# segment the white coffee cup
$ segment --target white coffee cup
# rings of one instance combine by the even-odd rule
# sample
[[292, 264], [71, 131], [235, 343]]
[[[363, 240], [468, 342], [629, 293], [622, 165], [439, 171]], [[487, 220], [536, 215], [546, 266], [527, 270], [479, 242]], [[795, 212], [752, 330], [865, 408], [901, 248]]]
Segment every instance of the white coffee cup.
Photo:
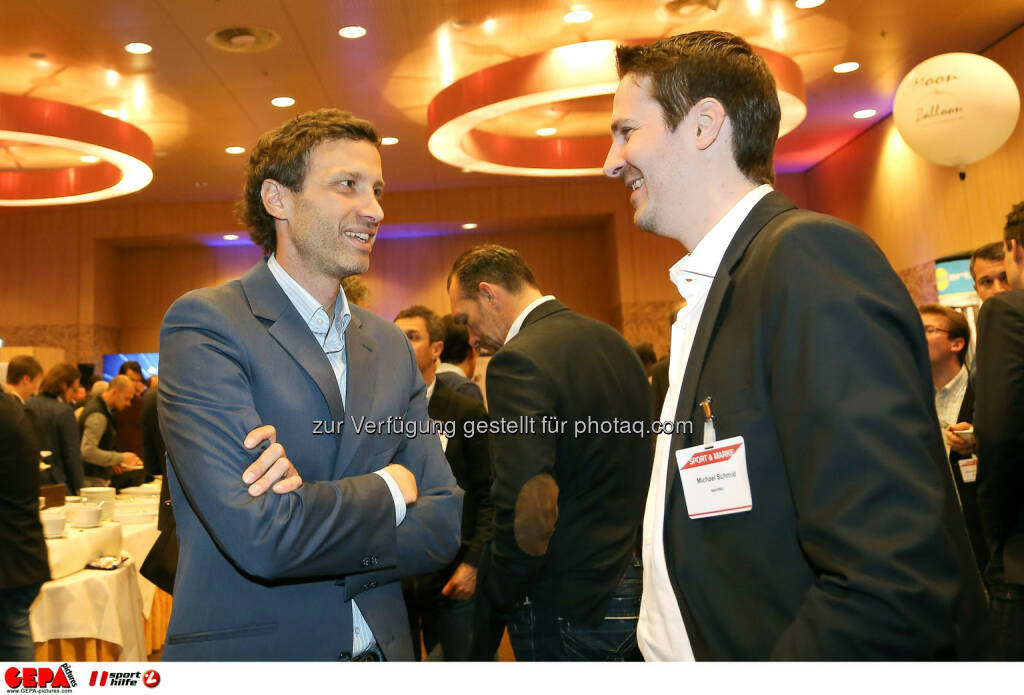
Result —
[[65, 518], [62, 514], [42, 512], [41, 519], [45, 538], [58, 538], [63, 535], [65, 524]]
[[71, 506], [67, 508], [67, 514], [70, 525], [74, 527], [84, 528], [97, 526], [100, 522], [101, 508], [97, 505], [85, 503], [79, 503]]

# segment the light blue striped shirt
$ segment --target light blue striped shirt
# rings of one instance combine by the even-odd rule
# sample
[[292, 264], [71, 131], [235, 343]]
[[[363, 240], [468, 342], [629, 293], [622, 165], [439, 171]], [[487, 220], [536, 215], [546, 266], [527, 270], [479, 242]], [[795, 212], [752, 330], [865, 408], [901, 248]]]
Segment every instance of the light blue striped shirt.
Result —
[[[276, 259], [276, 254], [272, 254], [268, 261], [268, 268], [301, 317], [307, 324], [317, 341], [322, 346], [336, 376], [343, 402], [346, 406], [347, 370], [347, 357], [345, 333], [351, 320], [351, 310], [343, 289], [339, 291], [333, 310], [333, 316], [328, 314], [312, 295], [286, 272]], [[353, 639], [352, 654], [357, 655], [371, 647], [376, 640], [353, 599], [352, 604], [353, 628]], [[394, 500], [396, 512], [396, 526], [403, 522], [406, 512], [406, 505], [400, 489], [392, 477], [383, 471], [376, 471], [387, 484]]]

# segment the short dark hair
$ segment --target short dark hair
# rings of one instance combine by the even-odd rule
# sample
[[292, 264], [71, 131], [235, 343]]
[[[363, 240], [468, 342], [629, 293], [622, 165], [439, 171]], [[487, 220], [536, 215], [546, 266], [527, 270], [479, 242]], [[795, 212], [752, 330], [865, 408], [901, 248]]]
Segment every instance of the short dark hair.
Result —
[[420, 305], [414, 305], [401, 311], [396, 315], [395, 320], [407, 318], [422, 318], [425, 322], [430, 343], [443, 341], [445, 337], [445, 332], [443, 324], [437, 314], [427, 307]]
[[634, 350], [645, 367], [655, 364], [658, 361], [652, 343], [641, 343], [633, 346]]
[[380, 138], [373, 124], [350, 113], [335, 109], [322, 109], [304, 113], [261, 136], [250, 156], [242, 198], [236, 204], [234, 209], [238, 220], [249, 228], [252, 241], [262, 246], [267, 256], [276, 250], [276, 230], [273, 217], [267, 212], [263, 204], [261, 192], [264, 179], [273, 179], [294, 192], [301, 192], [308, 168], [309, 154], [313, 148], [324, 142], [342, 139], [368, 141], [379, 147]]
[[511, 292], [520, 292], [524, 283], [536, 288], [537, 284], [532, 271], [518, 251], [494, 244], [481, 244], [468, 249], [457, 258], [447, 280], [447, 288], [451, 288], [452, 280], [456, 279], [464, 296], [472, 298], [477, 296], [479, 282], [487, 282], [498, 285]]
[[472, 347], [470, 341], [467, 326], [456, 324], [452, 315], [448, 314], [441, 318], [445, 333], [443, 349], [440, 361], [453, 364], [460, 364], [468, 358]]
[[60, 396], [75, 381], [81, 378], [81, 374], [78, 368], [68, 363], [59, 363], [46, 372], [40, 386], [40, 391], [53, 396]]
[[1004, 243], [997, 241], [978, 247], [972, 254], [969, 265], [969, 269], [972, 279], [976, 281], [977, 279], [975, 272], [975, 262], [979, 259], [989, 261], [999, 261], [1005, 259], [1005, 250]]
[[118, 373], [120, 375], [126, 374], [130, 371], [136, 372], [141, 376], [143, 372], [139, 362], [132, 360], [126, 361], [120, 366]]
[[919, 307], [919, 313], [942, 316], [946, 318], [949, 325], [948, 334], [950, 341], [959, 338], [964, 338], [964, 347], [956, 354], [961, 365], [965, 363], [971, 336], [968, 322], [963, 314], [949, 307], [938, 304], [924, 304]]
[[1006, 223], [1004, 229], [1004, 241], [1015, 240], [1019, 248], [1024, 246], [1024, 201], [1014, 205], [1006, 219]]
[[618, 76], [650, 77], [652, 95], [662, 108], [666, 126], [673, 131], [699, 100], [708, 97], [718, 99], [732, 123], [734, 161], [741, 172], [753, 183], [775, 183], [773, 157], [781, 116], [775, 80], [765, 60], [741, 37], [721, 31], [698, 31], [666, 38], [644, 46], [617, 46]]
[[19, 355], [12, 358], [9, 362], [6, 379], [8, 384], [18, 384], [26, 375], [32, 381], [43, 373], [42, 366], [36, 358], [26, 355]]

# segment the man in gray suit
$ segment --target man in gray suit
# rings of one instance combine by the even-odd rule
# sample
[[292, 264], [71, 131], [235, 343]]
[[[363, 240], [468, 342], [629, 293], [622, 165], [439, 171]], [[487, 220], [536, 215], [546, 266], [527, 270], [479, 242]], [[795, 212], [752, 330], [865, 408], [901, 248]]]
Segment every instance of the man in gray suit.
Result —
[[[419, 435], [428, 426], [424, 385], [407, 339], [393, 324], [348, 302], [339, 285], [345, 276], [365, 272], [382, 213], [379, 198], [383, 186], [377, 134], [371, 123], [334, 109], [307, 113], [262, 136], [251, 155], [244, 194], [237, 211], [268, 256], [239, 280], [189, 293], [173, 304], [162, 323], [159, 419], [169, 458], [167, 473], [180, 543], [174, 606], [163, 656], [167, 660], [411, 660], [409, 629], [398, 578], [445, 568], [458, 550], [461, 497], [436, 436]], [[267, 437], [271, 441], [252, 468], [253, 449]]]

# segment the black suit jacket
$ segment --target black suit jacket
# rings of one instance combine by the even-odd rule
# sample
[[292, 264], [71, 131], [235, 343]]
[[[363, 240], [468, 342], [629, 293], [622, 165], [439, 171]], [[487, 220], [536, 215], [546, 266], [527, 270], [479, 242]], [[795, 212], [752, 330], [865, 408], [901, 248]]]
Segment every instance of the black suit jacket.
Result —
[[29, 398], [25, 406], [32, 412], [41, 450], [48, 450], [53, 453], [47, 462], [51, 464], [49, 471], [55, 483], [67, 485], [69, 495], [77, 495], [83, 483], [83, 465], [80, 446], [80, 432], [71, 406], [58, 400], [55, 396], [41, 393]]
[[452, 372], [441, 372], [436, 374], [436, 380], [443, 383], [450, 389], [455, 391], [460, 394], [481, 402], [483, 402], [483, 395], [478, 385], [471, 380], [459, 374]]
[[[968, 534], [980, 573], [984, 571], [988, 561], [989, 553], [984, 537], [980, 516], [977, 493], [977, 479], [972, 482], [965, 482], [958, 463], [965, 457], [951, 449], [949, 456], [951, 467], [951, 472], [964, 517]], [[969, 380], [957, 418], [957, 422], [973, 422], [974, 416], [975, 392], [973, 383]]]
[[24, 405], [0, 391], [0, 478], [3, 482], [0, 489], [0, 589], [13, 589], [42, 583], [50, 579], [47, 549], [38, 512], [39, 482], [39, 449], [37, 437]]
[[[526, 318], [519, 334], [503, 346], [490, 361], [486, 375], [492, 422], [533, 423], [534, 433], [510, 432], [493, 434], [495, 531], [482, 584], [493, 604], [506, 607], [528, 596], [534, 604], [560, 617], [596, 622], [604, 617], [612, 592], [629, 564], [641, 524], [652, 459], [652, 441], [647, 434], [575, 433], [576, 425], [649, 421], [650, 397], [645, 372], [631, 345], [610, 326], [571, 311], [553, 299], [536, 307]], [[537, 504], [530, 494], [546, 489], [535, 485], [547, 474], [557, 483], [557, 509], [544, 509], [558, 518], [545, 552], [530, 541], [528, 551], [520, 544], [542, 522], [516, 513]], [[565, 423], [563, 434], [544, 433], [543, 424]]]
[[146, 390], [142, 398], [141, 415], [142, 459], [148, 476], [162, 475], [165, 471], [165, 445], [159, 428], [158, 415], [158, 387]]
[[665, 548], [669, 574], [697, 659], [882, 660], [947, 657], [957, 654], [983, 655], [984, 598], [952, 487], [935, 411], [931, 372], [920, 318], [904, 286], [873, 241], [844, 221], [797, 209], [785, 196], [773, 191], [754, 206], [728, 246], [706, 301], [683, 378], [676, 420], [693, 420], [696, 434], [675, 434], [671, 451], [700, 443], [704, 418], [698, 403], [711, 395], [718, 439], [744, 436], [753, 508], [749, 512], [692, 520], [688, 517], [677, 466], [669, 466], [665, 524]]
[[1024, 584], [1024, 290], [1016, 290], [992, 297], [983, 304], [978, 319], [975, 431], [978, 443], [979, 466], [977, 479], [980, 514], [991, 556], [986, 576], [991, 583]]
[[[427, 408], [428, 416], [433, 420], [453, 423], [453, 436], [447, 439], [445, 454], [458, 485], [465, 492], [463, 504], [460, 550], [453, 563], [453, 567], [462, 562], [478, 568], [484, 546], [491, 538], [494, 513], [491, 491], [492, 479], [490, 457], [489, 434], [476, 434], [476, 423], [485, 423], [489, 419], [481, 402], [449, 389], [440, 379], [435, 379], [434, 389]], [[467, 428], [466, 422], [473, 423]]]

